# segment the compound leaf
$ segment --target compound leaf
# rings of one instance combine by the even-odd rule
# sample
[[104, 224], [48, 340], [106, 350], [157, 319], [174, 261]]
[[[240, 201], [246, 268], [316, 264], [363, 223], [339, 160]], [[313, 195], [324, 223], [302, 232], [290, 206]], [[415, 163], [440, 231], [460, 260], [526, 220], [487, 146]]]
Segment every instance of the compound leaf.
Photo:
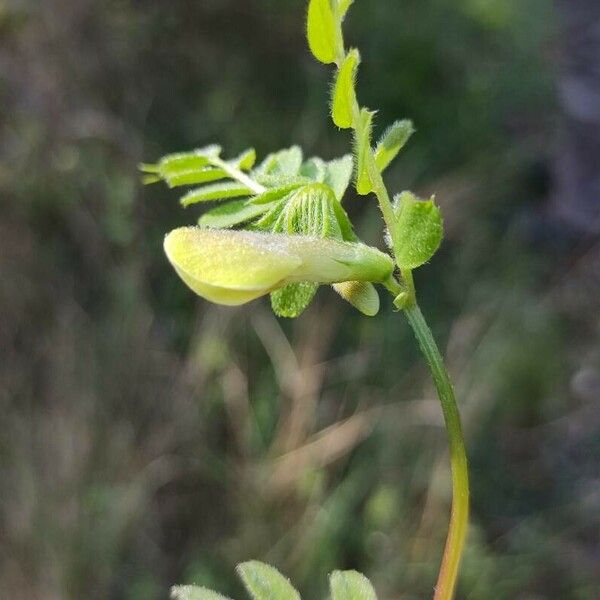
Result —
[[377, 600], [376, 594], [370, 581], [363, 575], [356, 571], [334, 571], [330, 576], [330, 582], [331, 600]]
[[274, 568], [266, 564], [256, 561], [251, 561], [238, 565], [237, 571], [246, 588], [254, 600], [300, 600], [300, 596], [287, 579]]
[[360, 55], [357, 49], [352, 49], [347, 55], [338, 71], [333, 90], [332, 105], [332, 118], [335, 125], [342, 129], [352, 128], [356, 101], [355, 83], [357, 68], [360, 61]]
[[385, 132], [378, 143], [375, 152], [375, 158], [376, 164], [380, 172], [383, 172], [398, 154], [407, 142], [414, 132], [413, 123], [409, 120], [395, 121]]
[[394, 250], [398, 261], [398, 266], [402, 269], [413, 269], [422, 265], [431, 259], [440, 246], [443, 236], [443, 222], [441, 212], [432, 199], [427, 201], [420, 200], [410, 192], [404, 192], [395, 198], [396, 225], [395, 246]]
[[331, 0], [310, 0], [307, 19], [307, 37], [310, 50], [316, 59], [323, 63], [328, 64], [335, 62], [336, 58], [336, 45], [337, 25], [334, 13], [332, 7]]

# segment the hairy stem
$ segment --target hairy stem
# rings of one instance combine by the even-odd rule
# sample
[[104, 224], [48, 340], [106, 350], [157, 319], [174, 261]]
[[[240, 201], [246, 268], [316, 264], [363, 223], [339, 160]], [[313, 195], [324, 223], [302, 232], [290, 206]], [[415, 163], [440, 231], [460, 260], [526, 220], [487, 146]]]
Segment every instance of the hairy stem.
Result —
[[[413, 278], [411, 270], [401, 270], [401, 284], [393, 278], [384, 283], [385, 287], [399, 299], [401, 295], [406, 295], [397, 306], [402, 307], [413, 330], [428, 364], [441, 404], [449, 441], [453, 495], [450, 523], [448, 535], [434, 596], [434, 600], [452, 600], [456, 584], [468, 526], [469, 506], [469, 490], [467, 461], [460, 417], [453, 388], [437, 345], [417, 303]], [[391, 200], [381, 173], [377, 165], [372, 148], [367, 157], [367, 170], [394, 248], [396, 248], [396, 218]], [[341, 27], [336, 40], [337, 67], [340, 68], [346, 55]], [[357, 127], [360, 109], [357, 99], [352, 106], [353, 118], [353, 129]]]
[[392, 242], [392, 246], [396, 247], [396, 226], [395, 228], [396, 218], [390, 197], [380, 171], [376, 164], [375, 157], [373, 150], [371, 149], [368, 154], [367, 161], [367, 169], [373, 188], [373, 190], [378, 200], [381, 212]]
[[263, 186], [239, 169], [233, 166], [229, 163], [219, 158], [212, 158], [210, 161], [212, 165], [221, 169], [224, 171], [233, 179], [244, 185], [256, 195], [262, 194], [267, 188]]
[[435, 591], [434, 600], [452, 600], [468, 527], [469, 501], [468, 467], [460, 417], [453, 388], [437, 345], [417, 303], [415, 302], [404, 310], [429, 366], [441, 404], [449, 441], [453, 496], [449, 530], [441, 566]]

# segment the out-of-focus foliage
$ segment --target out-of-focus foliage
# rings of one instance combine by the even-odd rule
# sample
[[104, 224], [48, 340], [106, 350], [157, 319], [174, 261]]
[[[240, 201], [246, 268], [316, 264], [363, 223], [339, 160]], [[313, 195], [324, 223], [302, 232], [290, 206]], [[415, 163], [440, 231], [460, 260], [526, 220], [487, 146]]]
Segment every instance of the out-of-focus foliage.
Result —
[[[325, 595], [327, 572], [356, 568], [369, 576], [382, 598], [427, 598], [435, 579], [448, 513], [447, 459], [437, 403], [406, 326], [388, 307], [370, 320], [324, 295], [295, 323], [281, 323], [260, 303], [244, 311], [217, 308], [193, 300], [171, 271], [160, 250], [164, 233], [191, 220], [175, 208], [179, 192], [138, 186], [136, 164], [171, 151], [219, 142], [235, 153], [254, 146], [259, 154], [298, 142], [309, 152], [332, 158], [346, 152], [347, 133], [331, 130], [327, 112], [327, 70], [314, 63], [304, 45], [303, 2], [288, 0], [224, 0], [137, 2], [130, 0], [9, 0], [0, 6], [0, 338], [1, 468], [4, 490], [0, 498], [0, 597], [151, 600], [165, 597], [175, 581], [212, 587], [231, 597], [243, 597], [231, 566], [255, 557], [280, 567], [306, 598]], [[385, 172], [393, 192], [411, 188], [425, 198], [436, 192], [448, 233], [440, 254], [418, 275], [423, 304], [447, 350], [465, 418], [473, 478], [473, 521], [459, 594], [474, 600], [528, 598], [593, 599], [599, 586], [597, 462], [600, 454], [597, 397], [600, 357], [591, 337], [598, 309], [588, 262], [559, 266], [520, 240], [520, 217], [544, 198], [554, 133], [553, 72], [557, 46], [549, 0], [355, 0], [348, 34], [364, 55], [358, 91], [367, 105], [382, 107], [374, 122], [374, 141], [386, 122], [411, 117], [417, 130], [400, 159]], [[361, 237], [370, 242], [381, 225], [365, 197], [351, 204]]]

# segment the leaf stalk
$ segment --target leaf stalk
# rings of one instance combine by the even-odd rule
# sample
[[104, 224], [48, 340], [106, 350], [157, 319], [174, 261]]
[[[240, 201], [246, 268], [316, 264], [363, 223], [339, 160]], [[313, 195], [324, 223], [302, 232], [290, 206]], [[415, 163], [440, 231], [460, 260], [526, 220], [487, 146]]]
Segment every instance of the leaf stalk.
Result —
[[264, 193], [268, 189], [253, 179], [241, 170], [235, 167], [228, 162], [221, 159], [221, 158], [216, 157], [210, 159], [210, 163], [215, 167], [220, 168], [232, 178], [245, 186], [257, 195]]

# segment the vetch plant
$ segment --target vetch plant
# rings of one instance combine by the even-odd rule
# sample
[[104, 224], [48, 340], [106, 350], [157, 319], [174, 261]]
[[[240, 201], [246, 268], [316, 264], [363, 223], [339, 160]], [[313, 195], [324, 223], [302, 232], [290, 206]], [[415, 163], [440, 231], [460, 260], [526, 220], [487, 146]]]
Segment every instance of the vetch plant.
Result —
[[[302, 150], [296, 146], [271, 154], [256, 167], [256, 152], [251, 149], [232, 159], [223, 159], [221, 146], [212, 145], [189, 152], [167, 155], [156, 164], [141, 166], [146, 184], [163, 181], [170, 187], [195, 186], [180, 199], [183, 207], [214, 201], [220, 202], [201, 216], [197, 226], [177, 229], [165, 236], [164, 251], [180, 278], [197, 294], [210, 301], [225, 305], [239, 305], [269, 294], [274, 312], [281, 317], [298, 317], [312, 301], [320, 284], [332, 285], [339, 295], [364, 314], [373, 317], [379, 310], [379, 298], [375, 283], [392, 294], [395, 307], [403, 312], [413, 330], [428, 365], [440, 399], [449, 441], [453, 494], [449, 531], [434, 596], [435, 600], [448, 600], [453, 597], [468, 525], [469, 498], [467, 463], [460, 419], [453, 389], [441, 355], [418, 305], [412, 271], [428, 262], [438, 250], [443, 236], [442, 216], [433, 199], [423, 200], [406, 191], [391, 197], [381, 176], [413, 134], [412, 122], [404, 120], [393, 123], [374, 146], [372, 139], [375, 112], [359, 105], [355, 86], [360, 60], [358, 49], [346, 49], [341, 26], [353, 0], [309, 0], [306, 34], [311, 52], [320, 62], [336, 67], [330, 108], [335, 126], [353, 131], [353, 153], [329, 162], [317, 157], [304, 160]], [[341, 203], [352, 178], [359, 196], [375, 195], [383, 217], [388, 254], [360, 242]], [[238, 572], [254, 600], [289, 600], [299, 598], [297, 591], [274, 568], [256, 561], [239, 565]], [[353, 571], [336, 571], [329, 577], [332, 600], [370, 600], [377, 598], [367, 578]], [[174, 588], [173, 597], [180, 600], [218, 600], [224, 597], [204, 588], [186, 586]]]

